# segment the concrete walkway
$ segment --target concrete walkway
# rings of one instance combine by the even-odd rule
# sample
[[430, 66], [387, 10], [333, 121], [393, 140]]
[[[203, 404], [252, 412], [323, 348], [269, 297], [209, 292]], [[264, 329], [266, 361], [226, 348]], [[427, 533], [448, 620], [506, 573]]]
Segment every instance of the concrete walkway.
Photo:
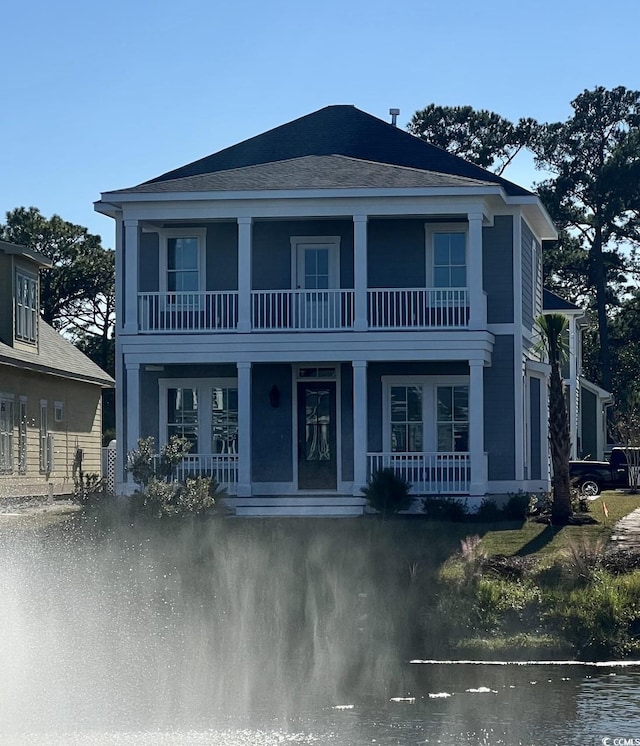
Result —
[[636, 508], [635, 510], [623, 518], [615, 524], [608, 548], [609, 551], [626, 551], [640, 554], [640, 508]]

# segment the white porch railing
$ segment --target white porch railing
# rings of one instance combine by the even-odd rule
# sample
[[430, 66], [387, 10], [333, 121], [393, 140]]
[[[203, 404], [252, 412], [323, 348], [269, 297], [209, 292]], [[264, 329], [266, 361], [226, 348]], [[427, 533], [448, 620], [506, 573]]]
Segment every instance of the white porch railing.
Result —
[[469, 312], [469, 296], [467, 288], [429, 288], [391, 289], [390, 288], [368, 290], [368, 315], [370, 328], [381, 329], [459, 328], [468, 326]]
[[[188, 454], [178, 466], [176, 470], [175, 476], [178, 481], [183, 482], [187, 477], [204, 476], [213, 477], [221, 487], [226, 489], [229, 494], [236, 494], [238, 478], [238, 454]], [[154, 459], [156, 467], [160, 457], [156, 456]]]
[[427, 495], [464, 494], [469, 492], [470, 476], [470, 460], [468, 452], [404, 453], [391, 452], [387, 453], [367, 453], [368, 471], [368, 477], [385, 468], [392, 468], [412, 485], [411, 493], [417, 495]]
[[235, 331], [238, 317], [238, 291], [222, 291], [218, 292], [152, 292], [138, 294], [139, 312], [139, 328], [141, 332], [204, 331]]
[[253, 328], [259, 330], [325, 330], [348, 329], [352, 327], [354, 318], [354, 291], [349, 289], [326, 289], [322, 290], [273, 290], [252, 292], [253, 320]]

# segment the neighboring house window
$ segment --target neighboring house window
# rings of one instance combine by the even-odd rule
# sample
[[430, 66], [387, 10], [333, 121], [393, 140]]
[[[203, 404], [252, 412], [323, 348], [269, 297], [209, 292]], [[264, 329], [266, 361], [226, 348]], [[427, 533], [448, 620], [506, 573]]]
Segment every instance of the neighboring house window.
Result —
[[189, 439], [192, 445], [190, 454], [236, 454], [238, 449], [238, 392], [236, 379], [219, 379], [181, 380], [161, 379], [160, 384], [161, 406], [160, 417], [161, 439], [169, 440], [173, 435]]
[[62, 422], [64, 418], [64, 410], [62, 402], [54, 402], [54, 422]]
[[13, 398], [8, 396], [0, 396], [0, 473], [11, 473], [13, 470], [13, 429], [14, 425], [13, 412]]
[[437, 439], [438, 451], [463, 452], [468, 451], [469, 420], [468, 415], [469, 410], [468, 403], [468, 386], [437, 386]]
[[37, 288], [37, 277], [26, 274], [17, 270], [16, 276], [15, 311], [15, 333], [16, 339], [31, 343], [35, 343], [37, 338], [38, 295]]
[[428, 376], [411, 377], [384, 376], [383, 380], [386, 400], [383, 422], [383, 450], [398, 453], [440, 452], [469, 452], [469, 389], [467, 376], [432, 377]]
[[18, 435], [18, 464], [19, 472], [22, 474], [26, 473], [27, 467], [27, 401], [25, 397], [20, 397], [19, 406]]
[[39, 432], [40, 450], [40, 470], [45, 472], [49, 469], [48, 450], [48, 402], [45, 400], [40, 400], [40, 428]]

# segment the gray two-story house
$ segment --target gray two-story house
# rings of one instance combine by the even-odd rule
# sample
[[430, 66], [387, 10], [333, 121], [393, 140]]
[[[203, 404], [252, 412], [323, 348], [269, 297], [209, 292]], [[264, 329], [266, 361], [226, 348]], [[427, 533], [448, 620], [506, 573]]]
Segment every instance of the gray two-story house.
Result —
[[389, 465], [409, 479], [415, 495], [457, 495], [477, 504], [484, 495], [547, 488], [546, 368], [536, 357], [534, 319], [542, 310], [541, 241], [557, 237], [551, 220], [536, 195], [351, 106], [330, 106], [139, 185], [103, 193], [95, 209], [115, 219], [117, 262], [117, 374], [118, 490], [127, 493], [134, 488], [124, 468], [126, 454], [142, 436], [152, 435], [160, 445], [175, 433], [193, 442], [182, 473], [210, 473], [229, 490], [229, 503], [240, 514], [350, 514], [363, 512], [361, 489], [374, 472]]

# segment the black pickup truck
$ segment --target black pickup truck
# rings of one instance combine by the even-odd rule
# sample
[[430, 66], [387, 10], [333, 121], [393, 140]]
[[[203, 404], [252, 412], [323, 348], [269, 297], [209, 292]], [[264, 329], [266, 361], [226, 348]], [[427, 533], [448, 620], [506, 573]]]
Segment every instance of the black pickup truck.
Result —
[[609, 461], [598, 461], [582, 460], [570, 462], [570, 477], [573, 484], [577, 486], [581, 494], [588, 497], [594, 497], [604, 490], [629, 488], [629, 470], [624, 448], [613, 447]]

